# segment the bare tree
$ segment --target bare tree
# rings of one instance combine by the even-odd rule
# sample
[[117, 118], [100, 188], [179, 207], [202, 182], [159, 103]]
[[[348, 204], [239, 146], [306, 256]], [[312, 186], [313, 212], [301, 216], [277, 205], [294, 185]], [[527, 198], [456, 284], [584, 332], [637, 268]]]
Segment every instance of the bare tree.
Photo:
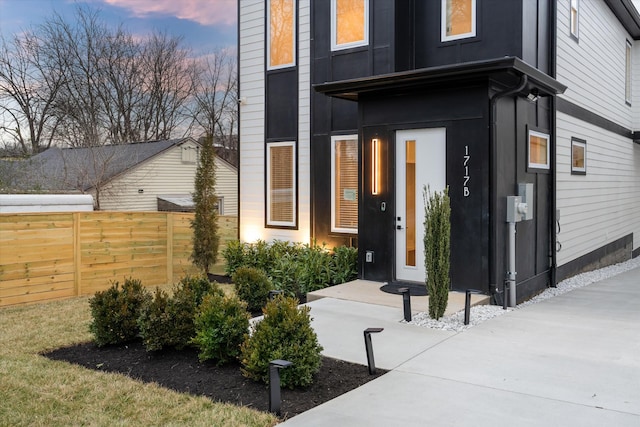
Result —
[[235, 57], [225, 50], [219, 49], [211, 54], [205, 56], [194, 62], [193, 72], [192, 76], [194, 89], [191, 105], [192, 128], [200, 128], [206, 138], [210, 136], [214, 138], [220, 156], [234, 164], [237, 162], [237, 128], [238, 101], [237, 90], [237, 73]]
[[102, 73], [102, 63], [108, 51], [106, 45], [109, 38], [108, 28], [100, 21], [98, 12], [80, 7], [76, 9], [75, 26], [68, 22], [60, 15], [56, 14], [39, 27], [44, 41], [43, 51], [58, 64], [65, 76], [65, 83], [58, 93], [55, 104], [56, 112], [63, 121], [60, 131], [71, 146], [98, 146], [106, 143], [105, 122], [108, 122], [103, 106], [104, 79]]
[[186, 118], [186, 104], [193, 91], [193, 83], [189, 77], [193, 73], [189, 72], [191, 66], [188, 60], [188, 51], [180, 48], [182, 38], [170, 37], [165, 33], [155, 33], [146, 41], [142, 55], [143, 59], [142, 71], [145, 75], [144, 100], [141, 104], [143, 110], [139, 113], [143, 123], [142, 139], [147, 140], [156, 140], [169, 139], [171, 135], [183, 122]]
[[26, 33], [21, 36], [16, 36], [9, 42], [0, 37], [0, 130], [21, 148], [23, 154], [37, 153], [51, 146], [59, 120], [55, 115], [52, 108], [58, 93], [64, 82], [64, 76], [56, 65], [49, 62], [47, 58], [41, 55], [41, 41], [33, 33]]

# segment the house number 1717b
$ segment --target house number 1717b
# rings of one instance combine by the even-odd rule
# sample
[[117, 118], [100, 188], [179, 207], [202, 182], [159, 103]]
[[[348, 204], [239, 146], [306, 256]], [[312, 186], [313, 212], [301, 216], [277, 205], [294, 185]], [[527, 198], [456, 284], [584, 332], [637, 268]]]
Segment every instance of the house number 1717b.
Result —
[[468, 197], [470, 196], [470, 192], [468, 184], [470, 179], [469, 172], [469, 159], [470, 161], [469, 148], [467, 144], [465, 147], [465, 154], [463, 157], [464, 161], [463, 162], [464, 169], [463, 184], [463, 195], [464, 197]]

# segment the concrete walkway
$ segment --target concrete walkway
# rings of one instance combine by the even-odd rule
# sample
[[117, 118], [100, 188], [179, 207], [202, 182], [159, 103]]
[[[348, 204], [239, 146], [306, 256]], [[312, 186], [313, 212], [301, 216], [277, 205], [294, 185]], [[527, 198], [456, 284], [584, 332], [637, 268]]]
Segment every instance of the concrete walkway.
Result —
[[325, 355], [366, 365], [363, 330], [369, 327], [383, 327], [384, 331], [372, 336], [376, 365], [393, 371], [361, 387], [284, 422], [282, 426], [472, 426], [476, 427], [521, 426], [640, 426], [640, 268], [569, 293], [507, 313], [460, 333], [433, 330], [401, 323], [402, 310], [392, 307], [328, 298], [311, 302], [313, 322]]

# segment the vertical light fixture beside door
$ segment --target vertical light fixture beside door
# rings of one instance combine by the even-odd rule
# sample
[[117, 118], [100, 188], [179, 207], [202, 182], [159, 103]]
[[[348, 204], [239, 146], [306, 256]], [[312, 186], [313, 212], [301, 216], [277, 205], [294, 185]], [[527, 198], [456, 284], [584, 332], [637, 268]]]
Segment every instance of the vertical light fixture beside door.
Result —
[[377, 137], [371, 140], [371, 152], [372, 150], [371, 159], [372, 159], [371, 168], [372, 173], [371, 180], [371, 195], [379, 195], [381, 190], [380, 185], [380, 141]]

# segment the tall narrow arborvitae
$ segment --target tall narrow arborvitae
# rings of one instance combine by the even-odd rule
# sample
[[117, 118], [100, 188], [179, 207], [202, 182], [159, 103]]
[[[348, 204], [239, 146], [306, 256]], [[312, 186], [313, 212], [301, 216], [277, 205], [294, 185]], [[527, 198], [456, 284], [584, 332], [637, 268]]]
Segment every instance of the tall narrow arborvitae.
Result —
[[195, 216], [191, 223], [193, 231], [193, 250], [191, 256], [194, 265], [205, 273], [209, 273], [211, 266], [216, 264], [219, 246], [217, 214], [216, 206], [217, 200], [215, 189], [216, 178], [215, 171], [215, 149], [213, 145], [213, 137], [207, 136], [202, 143], [195, 180], [195, 190], [193, 197], [195, 208]]
[[429, 316], [434, 319], [438, 319], [444, 315], [448, 302], [450, 283], [450, 232], [451, 228], [450, 221], [450, 200], [447, 187], [443, 192], [435, 192], [431, 194], [430, 189], [423, 187], [423, 194], [425, 205], [425, 217], [424, 226], [425, 232], [424, 241], [426, 274], [427, 272], [426, 284], [429, 296]]

